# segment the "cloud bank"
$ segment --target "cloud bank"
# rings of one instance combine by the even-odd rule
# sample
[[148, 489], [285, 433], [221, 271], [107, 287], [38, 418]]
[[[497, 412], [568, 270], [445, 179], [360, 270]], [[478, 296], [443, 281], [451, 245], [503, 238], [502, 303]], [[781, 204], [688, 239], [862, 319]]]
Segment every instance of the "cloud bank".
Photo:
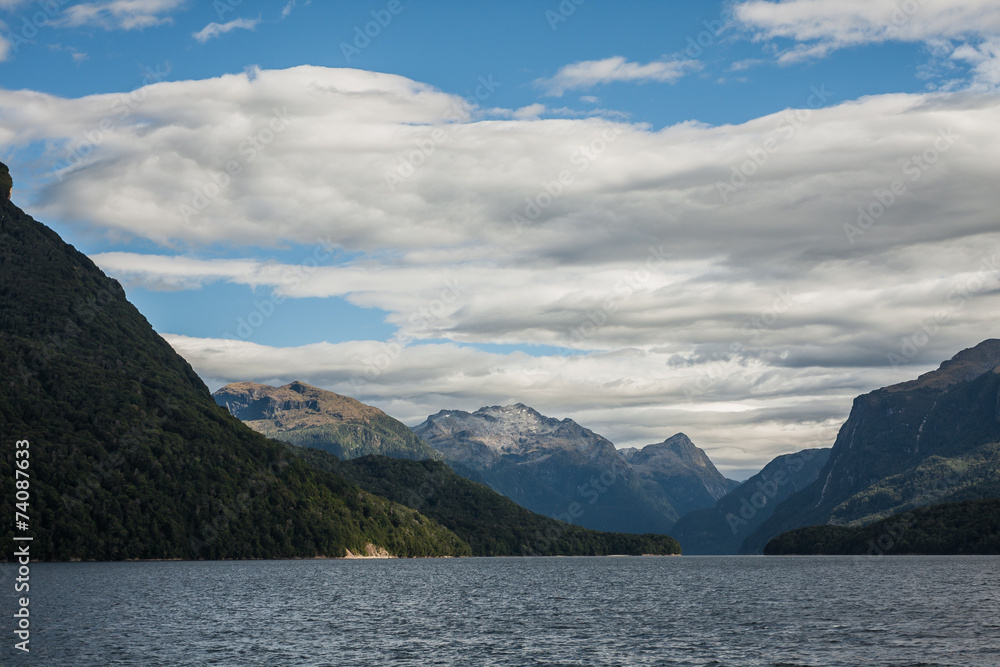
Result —
[[[551, 415], [572, 417], [622, 445], [648, 444], [684, 430], [728, 471], [758, 467], [776, 454], [830, 443], [855, 394], [914, 375], [986, 337], [998, 336], [997, 232], [1000, 98], [990, 94], [883, 95], [838, 103], [825, 87], [802, 91], [802, 106], [735, 125], [678, 124], [660, 129], [601, 118], [555, 119], [477, 108], [455, 96], [400, 76], [345, 69], [299, 67], [148, 85], [130, 95], [66, 99], [35, 92], [0, 90], [0, 143], [45, 145], [52, 175], [30, 209], [38, 218], [160, 244], [158, 254], [119, 252], [94, 256], [100, 267], [130, 283], [156, 289], [196, 289], [222, 282], [251, 286], [264, 298], [338, 297], [360, 307], [383, 309], [400, 333], [391, 341], [355, 341], [277, 350], [252, 342], [168, 337], [210, 382], [303, 380], [359, 397], [413, 423], [436, 410], [523, 401]], [[226, 247], [224, 260], [204, 251]], [[529, 346], [515, 353], [495, 346]]]

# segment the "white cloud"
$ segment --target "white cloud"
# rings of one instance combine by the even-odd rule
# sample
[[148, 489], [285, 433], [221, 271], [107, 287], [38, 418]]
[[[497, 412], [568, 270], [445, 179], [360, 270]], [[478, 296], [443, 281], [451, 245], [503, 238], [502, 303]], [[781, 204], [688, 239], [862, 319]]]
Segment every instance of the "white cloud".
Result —
[[[578, 357], [532, 357], [519, 353], [501, 355], [450, 344], [427, 344], [396, 349], [379, 342], [320, 343], [292, 348], [275, 348], [237, 340], [205, 339], [167, 335], [168, 342], [206, 377], [212, 390], [230, 381], [254, 380], [279, 385], [298, 379], [348, 395], [377, 406], [412, 426], [443, 408], [473, 410], [486, 405], [526, 402], [548, 416], [572, 418], [624, 447], [659, 442], [681, 430], [693, 438], [723, 470], [759, 467], [774, 456], [810, 446], [829, 446], [850, 404], [850, 396], [827, 391], [830, 386], [844, 386], [838, 374], [802, 369], [784, 380], [801, 390], [824, 391], [831, 405], [805, 407], [801, 398], [775, 397], [753, 398], [711, 408], [685, 400], [684, 385], [698, 377], [699, 369], [677, 370], [669, 367], [663, 354], [632, 350]], [[747, 388], [747, 380], [758, 371], [732, 384]]]
[[287, 18], [291, 13], [296, 6], [297, 3], [296, 0], [288, 0], [287, 4], [283, 8], [281, 14], [281, 18]]
[[972, 46], [985, 59], [975, 65], [974, 80], [977, 85], [986, 86], [993, 82], [1000, 67], [996, 49], [991, 46], [1000, 35], [1000, 5], [994, 0], [820, 0], [786, 0], [782, 2], [752, 0], [735, 6], [734, 11], [736, 18], [759, 39], [787, 38], [798, 42], [793, 47], [778, 51], [778, 62], [784, 64], [824, 57], [836, 50], [864, 44], [891, 41], [924, 42], [931, 44], [954, 43], [962, 50], [966, 42], [977, 43], [986, 40], [984, 47]]
[[[409, 421], [441, 409], [522, 400], [554, 416], [572, 416], [622, 445], [655, 442], [681, 429], [737, 467], [804, 444], [824, 444], [856, 394], [910, 376], [987, 337], [1000, 337], [997, 247], [1000, 99], [986, 94], [884, 95], [813, 109], [788, 110], [737, 125], [680, 124], [655, 131], [644, 125], [588, 119], [472, 118], [460, 98], [402, 77], [354, 70], [301, 67], [197, 81], [163, 82], [138, 90], [129, 116], [101, 125], [122, 96], [100, 95], [70, 100], [36, 92], [0, 90], [0, 145], [44, 147], [53, 164], [70, 162], [34, 200], [36, 218], [61, 225], [87, 224], [123, 238], [140, 237], [162, 244], [172, 254], [107, 253], [94, 258], [109, 273], [156, 289], [192, 289], [222, 280], [292, 297], [335, 297], [384, 312], [409, 346], [361, 395]], [[347, 394], [350, 375], [385, 351], [384, 344], [365, 342], [284, 351], [238, 343], [171, 339], [205, 377], [224, 379], [303, 379]], [[482, 343], [555, 345], [584, 352], [570, 356], [485, 353], [457, 345]], [[351, 253], [351, 261], [307, 267], [319, 240]], [[300, 248], [303, 258], [290, 266], [267, 260], [273, 246]], [[888, 355], [919, 339], [908, 367], [892, 369]], [[227, 247], [244, 259], [203, 259], [202, 246]], [[418, 165], [390, 189], [385, 178], [407, 162]], [[864, 226], [851, 243], [844, 225]], [[859, 207], [876, 213], [870, 224], [860, 217]], [[180, 206], [202, 207], [185, 218]], [[240, 173], [222, 177], [231, 161]], [[449, 339], [451, 346], [416, 344]], [[905, 191], [890, 195], [896, 180]]]
[[8, 39], [2, 35], [0, 35], [0, 62], [6, 61], [9, 57], [11, 45]]
[[965, 62], [972, 66], [975, 84], [980, 87], [989, 90], [995, 90], [1000, 88], [1000, 35], [976, 46], [965, 44], [958, 47], [951, 55], [952, 59]]
[[934, 38], [963, 39], [971, 36], [1000, 33], [1000, 6], [992, 0], [867, 0], [788, 0], [781, 2], [753, 0], [734, 7], [735, 17], [747, 27], [759, 31], [760, 36], [768, 38], [781, 37], [803, 42], [818, 42], [834, 48], [891, 40], [902, 41], [927, 41]]
[[209, 40], [236, 29], [244, 29], [253, 31], [260, 22], [261, 18], [253, 19], [240, 18], [221, 24], [214, 22], [210, 23], [192, 36], [200, 43], [205, 43]]
[[128, 30], [145, 28], [173, 22], [170, 14], [183, 8], [187, 0], [107, 0], [102, 2], [83, 3], [66, 7], [60, 25], [71, 27], [79, 27], [94, 26], [106, 29], [121, 29]]
[[583, 61], [564, 66], [552, 78], [536, 80], [535, 84], [551, 96], [562, 96], [566, 91], [578, 89], [588, 89], [597, 85], [615, 82], [632, 82], [637, 83], [660, 82], [672, 83], [688, 73], [699, 68], [698, 61], [691, 60], [654, 61], [644, 64], [628, 61], [621, 55], [600, 60]]

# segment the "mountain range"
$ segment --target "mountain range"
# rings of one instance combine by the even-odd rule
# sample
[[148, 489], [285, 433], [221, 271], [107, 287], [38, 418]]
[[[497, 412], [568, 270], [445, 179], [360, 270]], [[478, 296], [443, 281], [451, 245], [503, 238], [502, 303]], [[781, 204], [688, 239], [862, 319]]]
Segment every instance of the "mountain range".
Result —
[[[5, 198], [0, 198], [0, 397], [0, 431], [11, 441], [28, 442], [27, 447], [8, 447], [0, 458], [0, 476], [13, 481], [16, 467], [30, 500], [20, 507], [26, 525], [10, 525], [2, 532], [10, 545], [16, 534], [32, 537], [32, 560], [216, 559], [341, 557], [353, 553], [410, 557], [482, 555], [492, 542], [519, 554], [678, 554], [678, 544], [667, 536], [636, 536], [586, 531], [520, 510], [477, 522], [476, 516], [463, 516], [461, 498], [449, 498], [450, 483], [442, 485], [435, 500], [451, 509], [441, 514], [456, 526], [476, 526], [476, 551], [452, 530], [406, 505], [369, 492], [320, 464], [313, 465], [301, 452], [336, 460], [330, 454], [277, 442], [249, 428], [217, 404], [200, 378], [128, 301], [121, 285], [101, 272], [93, 262]], [[478, 497], [480, 508], [503, 507], [504, 499], [484, 486], [469, 482], [458, 491]], [[378, 430], [379, 415], [353, 401], [338, 402], [342, 416], [361, 419]], [[13, 518], [15, 495], [3, 494], [0, 512]], [[386, 494], [403, 497], [407, 490], [383, 481]], [[303, 398], [312, 388], [297, 386], [283, 390]], [[396, 433], [401, 442], [417, 443], [406, 428]], [[267, 400], [255, 404], [266, 413]]]
[[789, 496], [740, 546], [743, 553], [760, 553], [771, 539], [792, 529], [815, 525], [862, 526], [917, 507], [955, 501], [1000, 497], [1000, 340], [991, 339], [965, 350], [919, 378], [877, 390], [858, 397], [830, 452], [829, 458], [813, 483]]
[[322, 449], [346, 460], [373, 454], [410, 459], [441, 459], [470, 481], [484, 483], [527, 509], [592, 529], [641, 533], [667, 533], [680, 516], [695, 509], [709, 507], [738, 484], [722, 476], [704, 453], [682, 433], [647, 447], [618, 450], [610, 441], [569, 419], [552, 419], [523, 404], [482, 408], [473, 413], [454, 410], [442, 410], [411, 430], [382, 412], [353, 399], [297, 382], [277, 388], [245, 382], [225, 386], [214, 393], [216, 401], [257, 431], [291, 443]]
[[484, 407], [472, 413], [456, 410], [441, 411], [414, 427], [414, 431], [447, 459], [475, 472], [485, 483], [528, 509], [594, 529], [668, 533], [682, 513], [691, 507], [710, 506], [732, 485], [682, 433], [660, 444], [622, 452], [606, 439], [572, 420], [547, 417], [521, 403], [515, 405]]

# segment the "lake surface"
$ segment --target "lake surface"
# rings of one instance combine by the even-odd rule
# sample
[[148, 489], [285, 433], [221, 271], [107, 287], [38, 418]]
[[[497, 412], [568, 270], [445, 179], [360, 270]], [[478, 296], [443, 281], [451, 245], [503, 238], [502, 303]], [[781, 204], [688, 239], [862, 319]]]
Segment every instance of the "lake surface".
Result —
[[[1000, 665], [1000, 557], [683, 557], [679, 558], [553, 558], [33, 564], [31, 574], [32, 651], [29, 657], [12, 650], [12, 598], [4, 592], [2, 664], [74, 665], [798, 665]], [[12, 590], [12, 566], [5, 565], [0, 573], [5, 591]]]

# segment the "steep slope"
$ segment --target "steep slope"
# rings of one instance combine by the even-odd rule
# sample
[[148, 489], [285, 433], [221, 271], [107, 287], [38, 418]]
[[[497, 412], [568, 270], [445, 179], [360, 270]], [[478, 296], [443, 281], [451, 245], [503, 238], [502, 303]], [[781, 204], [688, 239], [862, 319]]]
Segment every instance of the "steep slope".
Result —
[[399, 458], [418, 459], [441, 458], [432, 448], [421, 440], [406, 426], [378, 409], [353, 399], [300, 382], [293, 382], [280, 388], [249, 382], [228, 384], [212, 394], [216, 402], [256, 431], [273, 438], [298, 445], [326, 450], [343, 459], [375, 454]]
[[713, 507], [717, 501], [740, 484], [726, 478], [719, 472], [703, 450], [695, 446], [685, 434], [679, 433], [661, 443], [648, 445], [641, 449], [629, 448], [619, 450], [641, 480], [647, 484], [655, 485], [681, 517], [695, 510]]
[[609, 441], [568, 419], [559, 420], [547, 417], [522, 404], [486, 407], [471, 413], [460, 411], [440, 411], [415, 428], [414, 432], [456, 465], [456, 471], [473, 470], [490, 487], [532, 511], [597, 530], [637, 533], [667, 533], [679, 517], [663, 493], [646, 489], [622, 455]]
[[[8, 443], [0, 460], [0, 479], [14, 480], [15, 440], [30, 440], [30, 530], [33, 558], [41, 560], [155, 558], [245, 558], [343, 556], [347, 549], [362, 553], [370, 543], [399, 555], [462, 555], [470, 551], [454, 534], [408, 508], [370, 495], [335, 475], [314, 470], [288, 453], [287, 447], [253, 432], [218, 406], [194, 371], [151, 327], [126, 298], [120, 284], [104, 275], [91, 261], [5, 199], [0, 199], [0, 422], [0, 432]], [[13, 518], [14, 494], [4, 493], [0, 513]], [[3, 538], [12, 545], [13, 527], [9, 523]]]
[[368, 491], [408, 506], [446, 526], [471, 546], [475, 556], [565, 555], [668, 555], [680, 553], [680, 546], [673, 538], [663, 535], [644, 535], [598, 532], [545, 517], [525, 509], [486, 486], [461, 477], [444, 463], [436, 461], [414, 461], [371, 456], [341, 462], [326, 452], [295, 447], [296, 452], [314, 466], [335, 472]]
[[801, 528], [785, 533], [769, 541], [764, 550], [765, 555], [819, 555], [896, 555], [909, 554], [932, 555], [1000, 555], [1000, 498], [933, 505], [908, 511], [862, 527], [820, 526]]
[[987, 497], [995, 481], [995, 450], [986, 446], [1000, 442], [1000, 340], [988, 340], [963, 352], [916, 380], [873, 391], [856, 399], [849, 417], [841, 429], [827, 463], [815, 483], [788, 498], [744, 544], [743, 551], [758, 554], [770, 539], [791, 529], [812, 525], [858, 523], [930, 502], [939, 502], [948, 494], [963, 492], [968, 497]]
[[827, 448], [806, 450], [777, 457], [766, 465], [763, 469], [720, 499], [714, 507], [695, 511], [685, 515], [677, 523], [672, 533], [688, 555], [727, 554], [738, 554], [743, 541], [771, 516], [778, 505], [792, 494], [812, 484], [827, 461], [831, 450]]

